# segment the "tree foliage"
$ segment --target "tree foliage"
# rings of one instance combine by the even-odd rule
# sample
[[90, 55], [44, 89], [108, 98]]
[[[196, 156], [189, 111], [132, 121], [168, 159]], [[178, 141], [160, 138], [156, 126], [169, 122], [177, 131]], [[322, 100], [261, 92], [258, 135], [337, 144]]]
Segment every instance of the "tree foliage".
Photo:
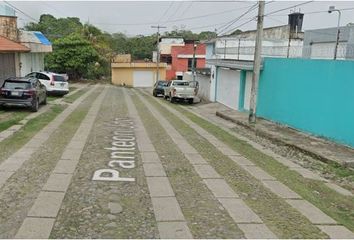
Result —
[[83, 76], [87, 75], [89, 69], [94, 68], [96, 63], [99, 59], [99, 55], [95, 49], [88, 40], [77, 34], [73, 34], [53, 41], [53, 53], [46, 56], [46, 68], [52, 71], [59, 72], [67, 72], [71, 78], [79, 78]]

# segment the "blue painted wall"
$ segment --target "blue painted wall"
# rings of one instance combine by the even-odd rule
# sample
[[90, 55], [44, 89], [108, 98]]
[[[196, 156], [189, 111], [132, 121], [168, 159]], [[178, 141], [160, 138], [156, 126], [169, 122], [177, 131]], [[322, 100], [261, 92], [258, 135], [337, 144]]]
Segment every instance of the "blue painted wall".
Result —
[[257, 113], [258, 116], [296, 128], [310, 133], [328, 138], [354, 147], [354, 61], [297, 59], [266, 58], [264, 62], [264, 67], [260, 77]]

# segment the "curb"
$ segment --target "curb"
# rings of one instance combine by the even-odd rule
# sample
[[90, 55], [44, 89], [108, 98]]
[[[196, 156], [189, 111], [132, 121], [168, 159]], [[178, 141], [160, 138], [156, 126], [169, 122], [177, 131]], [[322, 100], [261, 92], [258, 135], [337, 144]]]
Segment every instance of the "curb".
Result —
[[278, 145], [284, 145], [299, 151], [314, 158], [328, 164], [332, 164], [338, 166], [342, 166], [348, 168], [354, 168], [354, 162], [340, 162], [334, 159], [328, 157], [324, 155], [317, 153], [314, 152], [307, 149], [294, 144], [282, 139], [273, 136], [273, 135], [266, 132], [258, 129], [254, 126], [247, 124], [242, 121], [237, 120], [230, 117], [225, 114], [221, 113], [223, 112], [216, 111], [216, 116], [220, 117], [226, 120], [230, 121], [247, 129], [252, 131], [258, 136], [264, 137], [265, 138], [269, 140]]

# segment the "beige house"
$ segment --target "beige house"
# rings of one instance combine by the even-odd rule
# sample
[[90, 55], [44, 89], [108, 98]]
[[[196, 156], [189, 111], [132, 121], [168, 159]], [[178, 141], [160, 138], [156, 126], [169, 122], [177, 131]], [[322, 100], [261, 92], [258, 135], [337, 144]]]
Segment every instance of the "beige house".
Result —
[[[113, 60], [111, 65], [112, 71], [112, 84], [121, 86], [142, 87], [152, 87], [156, 81], [157, 65], [156, 63], [148, 62], [141, 61], [131, 62], [131, 57], [129, 53], [125, 55], [117, 55]], [[166, 75], [166, 67], [167, 67], [166, 63], [159, 63], [159, 79], [165, 79]]]

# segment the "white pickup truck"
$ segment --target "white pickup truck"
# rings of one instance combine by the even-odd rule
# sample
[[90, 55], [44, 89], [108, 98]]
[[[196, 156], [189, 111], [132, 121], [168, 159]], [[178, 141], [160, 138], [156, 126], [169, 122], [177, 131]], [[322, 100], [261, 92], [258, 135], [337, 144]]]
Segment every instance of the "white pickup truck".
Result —
[[198, 90], [198, 82], [196, 81], [175, 80], [174, 80], [168, 83], [164, 90], [164, 97], [165, 99], [169, 99], [172, 103], [176, 101], [177, 100], [186, 100], [189, 102], [188, 103], [192, 104], [197, 94]]

